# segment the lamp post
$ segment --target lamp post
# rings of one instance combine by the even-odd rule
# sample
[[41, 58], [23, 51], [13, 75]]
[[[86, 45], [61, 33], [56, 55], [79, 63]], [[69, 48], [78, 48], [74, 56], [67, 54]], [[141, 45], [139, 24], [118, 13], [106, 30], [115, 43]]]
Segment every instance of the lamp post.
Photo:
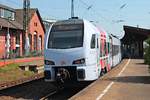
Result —
[[25, 33], [25, 55], [28, 56], [30, 51], [29, 36], [28, 38], [29, 32], [29, 23], [30, 15], [29, 17], [30, 9], [30, 0], [23, 0], [23, 10], [24, 8], [23, 13], [23, 26]]

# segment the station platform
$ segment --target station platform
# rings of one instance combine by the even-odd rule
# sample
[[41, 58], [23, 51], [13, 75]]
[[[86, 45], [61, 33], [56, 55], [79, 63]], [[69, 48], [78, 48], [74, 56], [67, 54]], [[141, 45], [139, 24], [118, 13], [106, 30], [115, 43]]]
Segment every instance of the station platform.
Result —
[[43, 60], [45, 58], [42, 56], [38, 57], [34, 57], [20, 58], [8, 59], [4, 60], [0, 60], [0, 67], [4, 67], [2, 66], [13, 63], [18, 63], [27, 62], [31, 62], [39, 60]]
[[149, 100], [150, 98], [150, 71], [148, 65], [145, 65], [143, 59], [124, 59], [119, 65], [114, 68], [109, 72], [102, 77], [97, 80], [86, 88], [81, 91], [69, 99], [70, 100]]

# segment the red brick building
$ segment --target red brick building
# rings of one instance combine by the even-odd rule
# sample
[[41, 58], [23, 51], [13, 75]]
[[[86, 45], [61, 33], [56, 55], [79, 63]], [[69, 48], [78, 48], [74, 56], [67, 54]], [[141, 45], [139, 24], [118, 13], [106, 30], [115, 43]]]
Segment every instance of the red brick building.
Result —
[[[15, 10], [11, 8], [0, 4], [0, 58], [6, 57], [8, 55], [6, 55], [9, 51], [10, 55], [13, 51], [16, 55], [17, 56], [22, 56], [22, 40], [23, 28], [21, 24], [17, 22], [17, 20], [15, 18]], [[9, 32], [9, 36], [8, 34]], [[7, 45], [8, 44], [10, 45]]]
[[[44, 26], [42, 22], [42, 20], [39, 12], [38, 9], [30, 9], [30, 20], [28, 25], [29, 29], [29, 33], [24, 33], [23, 28], [23, 9], [14, 9], [0, 4], [0, 47], [1, 45], [0, 52], [0, 58], [8, 56], [7, 55], [7, 51], [9, 51], [9, 53], [13, 53], [17, 56], [23, 56], [25, 53], [25, 35], [28, 35], [29, 39], [30, 47], [30, 52], [35, 51], [42, 52], [44, 48], [44, 35], [45, 31]], [[9, 32], [10, 36], [8, 34]], [[9, 56], [11, 56], [10, 54]]]
[[[39, 9], [34, 8], [36, 9], [30, 9], [30, 14], [29, 12], [30, 19], [28, 29], [29, 29], [29, 33], [24, 34], [23, 37], [24, 38], [25, 38], [25, 35], [28, 35], [30, 44], [30, 49], [31, 53], [33, 51], [41, 51], [39, 52], [43, 51], [44, 47], [44, 35], [45, 31], [43, 21], [42, 23], [42, 19], [38, 10]], [[20, 24], [24, 25], [23, 24], [23, 9], [16, 9], [16, 15], [17, 17], [15, 18], [19, 19], [21, 20], [18, 20]], [[25, 39], [24, 39], [23, 44], [24, 51], [23, 52], [25, 51]]]

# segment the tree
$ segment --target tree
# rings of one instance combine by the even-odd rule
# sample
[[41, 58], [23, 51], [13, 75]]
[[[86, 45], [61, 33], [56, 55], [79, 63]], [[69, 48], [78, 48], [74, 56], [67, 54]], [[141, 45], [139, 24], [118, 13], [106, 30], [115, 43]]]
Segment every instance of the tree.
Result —
[[145, 49], [144, 59], [146, 64], [148, 64], [150, 67], [150, 38], [145, 41], [149, 44], [148, 45]]

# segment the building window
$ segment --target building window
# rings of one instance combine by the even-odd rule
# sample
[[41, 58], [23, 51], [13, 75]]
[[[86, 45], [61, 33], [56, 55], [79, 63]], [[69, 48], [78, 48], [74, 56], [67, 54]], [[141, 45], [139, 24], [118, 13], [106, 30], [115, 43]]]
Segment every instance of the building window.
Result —
[[37, 27], [37, 22], [34, 22], [34, 26]]
[[8, 18], [11, 19], [12, 15], [11, 16], [12, 13], [10, 11], [6, 10], [4, 10], [4, 18]]
[[16, 35], [16, 44], [20, 44], [20, 34], [18, 32]]
[[7, 18], [8, 19], [9, 18], [11, 20], [15, 20], [15, 13], [11, 11], [4, 9], [0, 9], [0, 17], [3, 18]]
[[43, 50], [42, 49], [42, 36], [40, 35], [38, 39], [38, 43], [39, 51]]
[[34, 50], [37, 50], [37, 35], [34, 35]]
[[30, 49], [31, 51], [32, 49], [32, 35], [30, 33], [29, 36], [27, 37], [29, 37]]

